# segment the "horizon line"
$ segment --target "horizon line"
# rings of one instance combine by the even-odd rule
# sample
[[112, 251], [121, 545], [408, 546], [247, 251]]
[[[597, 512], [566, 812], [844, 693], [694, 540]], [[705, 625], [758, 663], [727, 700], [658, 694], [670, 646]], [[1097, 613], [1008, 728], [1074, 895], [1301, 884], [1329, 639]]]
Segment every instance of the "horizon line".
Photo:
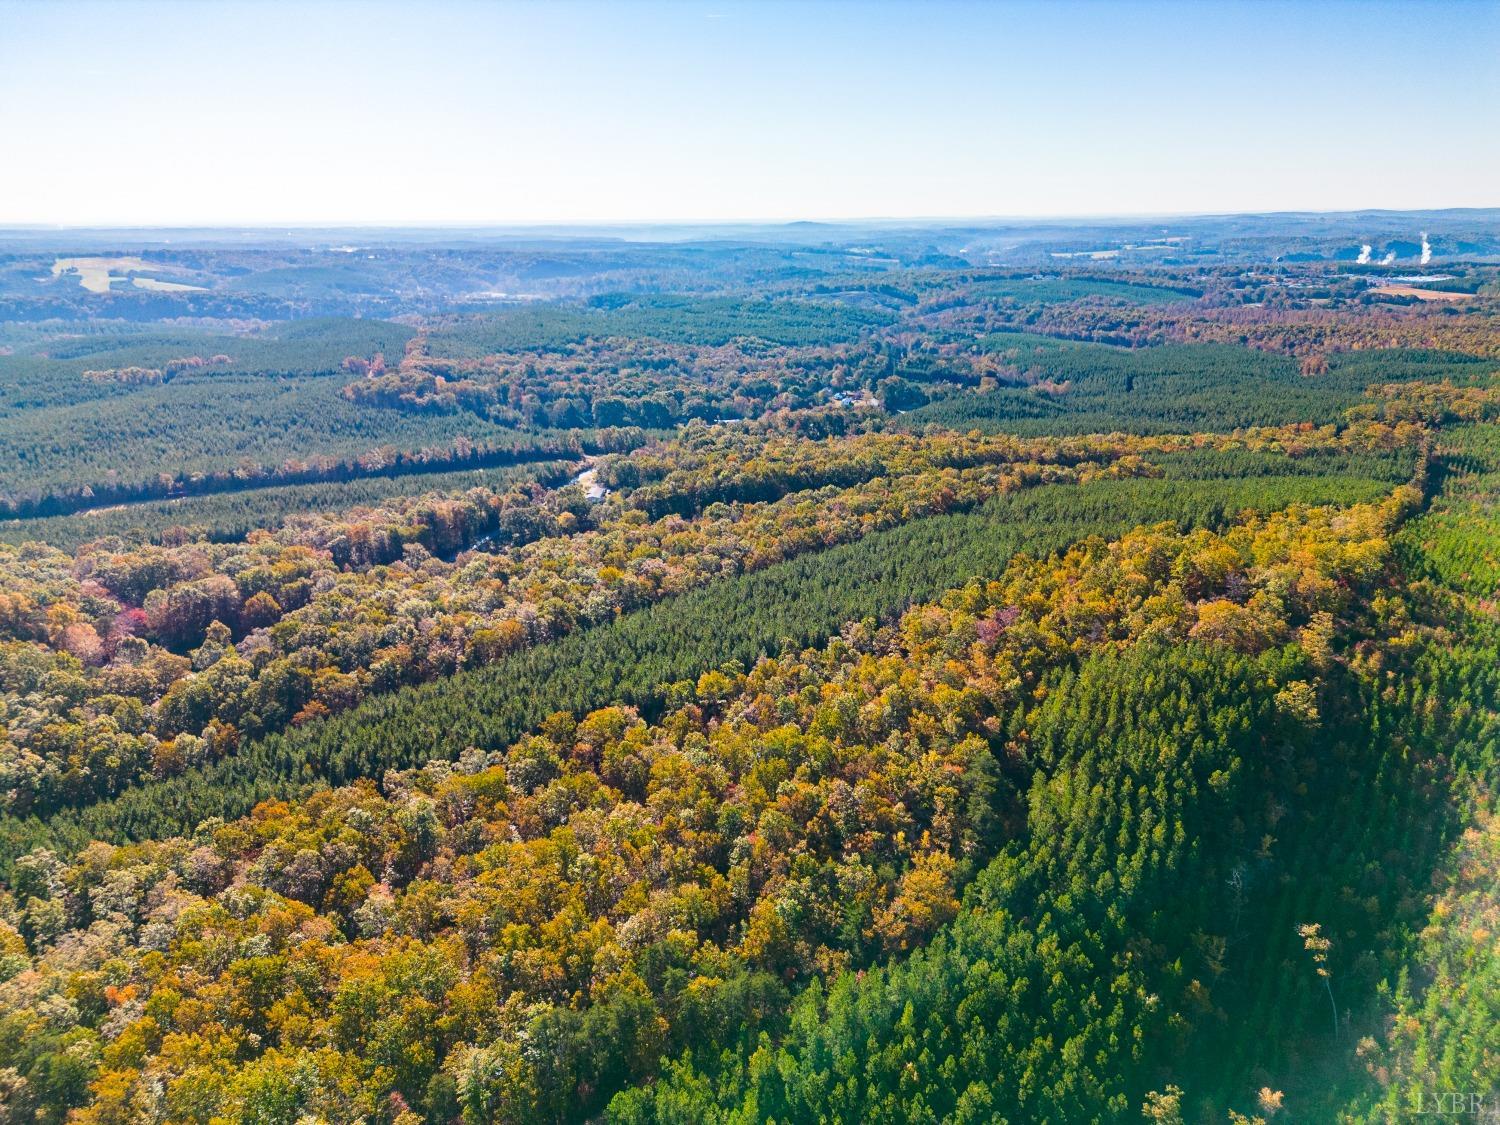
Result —
[[152, 230], [161, 231], [242, 230], [258, 231], [287, 230], [533, 230], [590, 228], [840, 226], [867, 224], [905, 225], [960, 224], [1123, 222], [1235, 218], [1243, 217], [1388, 215], [1500, 211], [1499, 201], [1493, 206], [1355, 207], [1331, 209], [1293, 208], [1246, 210], [960, 215], [842, 216], [754, 218], [570, 219], [520, 220], [475, 219], [471, 220], [399, 219], [383, 220], [221, 220], [184, 223], [140, 221], [0, 221], [0, 232]]

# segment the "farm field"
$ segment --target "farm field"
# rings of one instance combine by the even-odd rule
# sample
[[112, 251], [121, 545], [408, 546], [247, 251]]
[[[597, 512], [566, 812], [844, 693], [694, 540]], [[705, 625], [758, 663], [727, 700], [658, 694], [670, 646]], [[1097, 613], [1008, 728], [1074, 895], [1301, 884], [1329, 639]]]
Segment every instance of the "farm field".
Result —
[[93, 294], [107, 294], [115, 282], [126, 280], [138, 288], [166, 292], [185, 292], [202, 290], [201, 286], [148, 277], [130, 276], [137, 273], [163, 273], [161, 266], [137, 257], [84, 257], [58, 258], [51, 266], [51, 277], [58, 278], [76, 276], [80, 285]]

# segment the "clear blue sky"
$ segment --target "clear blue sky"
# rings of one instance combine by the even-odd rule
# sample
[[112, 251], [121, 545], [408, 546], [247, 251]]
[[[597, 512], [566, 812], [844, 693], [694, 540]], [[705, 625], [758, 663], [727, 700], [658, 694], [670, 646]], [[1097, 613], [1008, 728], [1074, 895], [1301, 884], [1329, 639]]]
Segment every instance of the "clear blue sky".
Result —
[[620, 2], [250, 3], [0, 1], [0, 223], [559, 222], [1168, 213], [1241, 210], [1500, 205], [1500, 1], [1371, 2], [857, 3]]

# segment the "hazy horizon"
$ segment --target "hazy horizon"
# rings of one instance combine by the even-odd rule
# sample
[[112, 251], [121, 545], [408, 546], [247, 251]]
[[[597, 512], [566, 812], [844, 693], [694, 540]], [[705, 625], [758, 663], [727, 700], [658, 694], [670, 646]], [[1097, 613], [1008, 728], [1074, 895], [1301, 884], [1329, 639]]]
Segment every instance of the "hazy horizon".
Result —
[[1127, 225], [1161, 221], [1189, 222], [1243, 218], [1435, 215], [1500, 212], [1500, 201], [1493, 205], [1400, 207], [1298, 208], [1267, 210], [1111, 213], [1070, 213], [1027, 215], [839, 215], [784, 218], [661, 219], [657, 220], [568, 220], [527, 222], [496, 220], [402, 220], [324, 221], [311, 220], [195, 222], [190, 224], [117, 222], [82, 223], [0, 221], [0, 232], [172, 231], [245, 231], [249, 232], [374, 230], [433, 231], [518, 231], [551, 230], [568, 231], [691, 228], [735, 228], [815, 226], [842, 227], [881, 226], [922, 228], [946, 226], [1039, 226]]

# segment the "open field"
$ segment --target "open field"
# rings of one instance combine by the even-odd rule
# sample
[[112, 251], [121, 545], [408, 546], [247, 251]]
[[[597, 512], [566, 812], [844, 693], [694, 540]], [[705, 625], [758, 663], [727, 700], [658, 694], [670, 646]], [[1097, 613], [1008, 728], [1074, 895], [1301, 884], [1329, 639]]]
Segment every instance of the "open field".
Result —
[[1382, 285], [1377, 288], [1378, 293], [1388, 295], [1415, 298], [1422, 301], [1443, 302], [1455, 302], [1474, 299], [1472, 294], [1429, 289], [1403, 284]]
[[134, 286], [151, 291], [160, 292], [178, 292], [205, 291], [204, 287], [181, 283], [161, 281], [153, 278], [135, 277], [131, 279]]
[[[126, 280], [129, 274], [135, 272], [166, 272], [160, 264], [149, 262], [137, 257], [101, 257], [58, 258], [51, 267], [51, 275], [56, 278], [69, 274], [77, 274], [82, 288], [97, 294], [109, 293], [113, 282]], [[203, 287], [136, 277], [130, 280], [139, 288], [163, 292], [201, 291]]]

